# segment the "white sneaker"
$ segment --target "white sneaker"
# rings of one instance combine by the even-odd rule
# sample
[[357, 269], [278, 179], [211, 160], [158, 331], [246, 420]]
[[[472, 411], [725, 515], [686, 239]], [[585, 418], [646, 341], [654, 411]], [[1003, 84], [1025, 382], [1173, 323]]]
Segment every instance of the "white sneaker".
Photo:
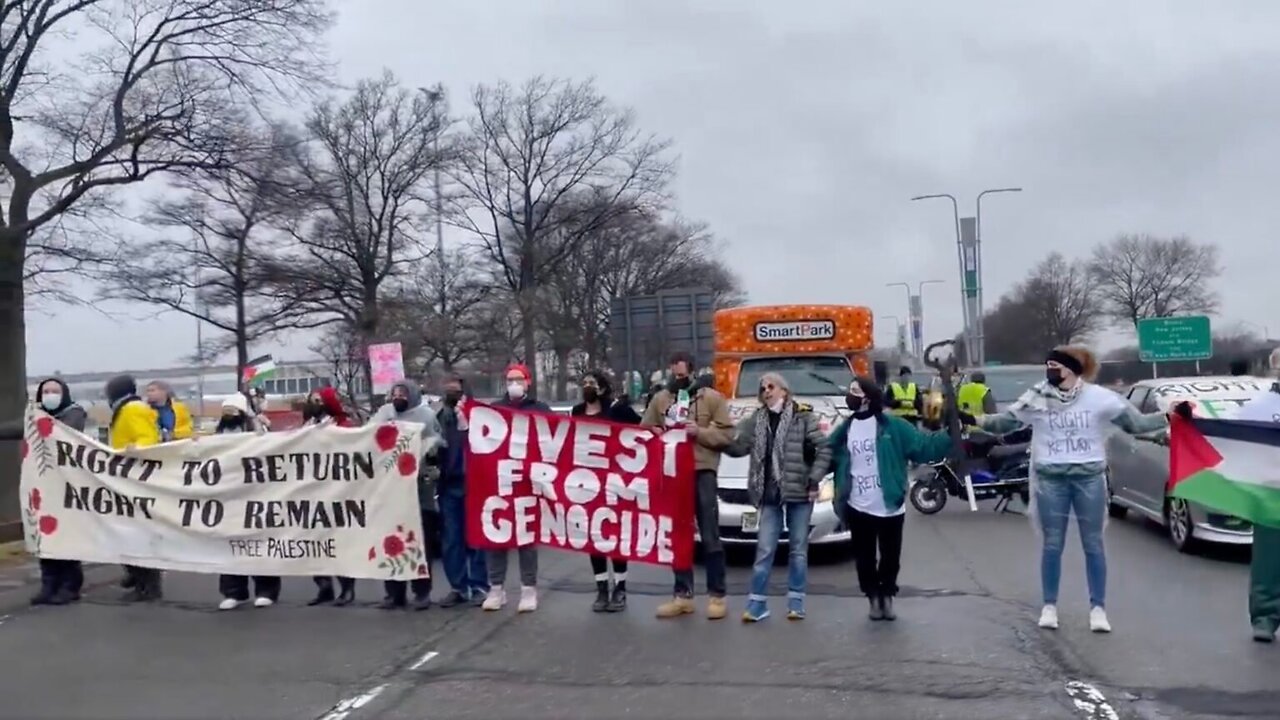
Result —
[[264, 608], [271, 607], [274, 603], [273, 599], [266, 597], [256, 597], [253, 603], [255, 607], [260, 608]]
[[1111, 626], [1109, 622], [1104, 608], [1100, 607], [1093, 607], [1090, 612], [1089, 622], [1091, 631], [1097, 633], [1111, 633]]
[[537, 592], [536, 587], [530, 586], [522, 586], [520, 599], [517, 610], [520, 613], [525, 613], [537, 611], [538, 603]]
[[218, 610], [227, 611], [232, 610], [238, 607], [241, 601], [231, 598], [224, 598], [218, 606]]
[[1059, 625], [1059, 620], [1056, 606], [1050, 604], [1043, 607], [1038, 623], [1040, 628], [1051, 629], [1058, 629]]
[[481, 606], [484, 611], [497, 611], [502, 609], [506, 602], [506, 596], [504, 588], [499, 585], [493, 585]]

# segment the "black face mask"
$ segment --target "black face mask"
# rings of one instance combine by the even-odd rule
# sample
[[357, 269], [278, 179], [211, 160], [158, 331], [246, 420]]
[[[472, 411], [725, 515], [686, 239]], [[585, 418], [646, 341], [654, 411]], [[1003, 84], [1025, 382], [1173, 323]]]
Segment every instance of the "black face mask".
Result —
[[673, 393], [677, 393], [682, 390], [688, 390], [691, 385], [691, 378], [687, 377], [680, 378], [672, 378], [667, 388]]
[[600, 398], [598, 389], [593, 387], [587, 387], [582, 390], [582, 394], [583, 400], [587, 403], [596, 403]]
[[409, 403], [407, 399], [403, 398], [393, 398], [392, 403], [393, 407], [397, 413], [404, 413], [409, 408]]
[[322, 405], [311, 403], [307, 403], [303, 409], [303, 413], [304, 419], [314, 419], [322, 417], [326, 414]]
[[850, 393], [845, 396], [847, 408], [856, 413], [863, 410], [868, 406], [868, 402], [866, 396], [856, 396]]
[[1045, 374], [1046, 380], [1051, 386], [1058, 387], [1061, 385], [1064, 380], [1062, 370], [1058, 368], [1047, 368]]
[[462, 397], [462, 393], [459, 391], [447, 391], [444, 396], [444, 402], [447, 407], [456, 407]]

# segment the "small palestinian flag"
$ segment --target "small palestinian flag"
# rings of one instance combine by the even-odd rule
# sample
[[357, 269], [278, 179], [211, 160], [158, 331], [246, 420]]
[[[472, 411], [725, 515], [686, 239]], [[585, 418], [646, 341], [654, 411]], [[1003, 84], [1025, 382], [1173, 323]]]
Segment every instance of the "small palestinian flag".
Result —
[[276, 365], [272, 355], [267, 354], [250, 361], [244, 369], [243, 382], [253, 385], [271, 377], [276, 372]]
[[1196, 418], [1189, 421], [1176, 416], [1171, 419], [1169, 488], [1174, 496], [1253, 523], [1273, 527], [1280, 527], [1280, 424], [1266, 422]]

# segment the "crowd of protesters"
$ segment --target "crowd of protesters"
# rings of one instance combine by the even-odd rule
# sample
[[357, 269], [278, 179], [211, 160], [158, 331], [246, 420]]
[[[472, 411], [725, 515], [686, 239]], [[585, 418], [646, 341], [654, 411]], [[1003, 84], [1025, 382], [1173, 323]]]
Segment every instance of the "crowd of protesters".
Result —
[[[833, 477], [835, 509], [851, 535], [859, 587], [869, 601], [869, 619], [894, 621], [910, 466], [944, 460], [956, 441], [944, 431], [920, 428], [921, 395], [906, 370], [885, 388], [861, 376], [848, 385], [845, 401], [849, 412], [829, 434], [823, 432], [811, 407], [793, 398], [785, 376], [771, 372], [761, 376], [756, 410], [734, 426], [726, 399], [704, 378], [694, 378], [694, 358], [679, 353], [671, 358], [667, 385], [650, 394], [642, 415], [616, 394], [608, 372], [588, 372], [581, 380], [581, 400], [569, 414], [660, 429], [684, 428], [694, 444], [695, 472], [690, 490], [705, 569], [706, 618], [714, 620], [727, 616], [725, 551], [720, 539], [717, 473], [722, 455], [749, 458], [748, 498], [759, 514], [756, 556], [742, 620], [756, 623], [769, 617], [769, 577], [784, 531], [807, 527], [824, 477]], [[1057, 598], [1067, 525], [1073, 511], [1079, 524], [1091, 610], [1088, 624], [1095, 633], [1111, 631], [1105, 610], [1106, 560], [1102, 537], [1105, 503], [1103, 428], [1114, 426], [1128, 433], [1148, 432], [1168, 425], [1165, 413], [1141, 415], [1118, 395], [1091, 383], [1099, 365], [1091, 352], [1080, 347], [1059, 347], [1046, 356], [1045, 378], [1003, 412], [996, 413], [981, 387], [953, 409], [965, 426], [995, 432], [1031, 426], [1034, 442], [1030, 514], [1041, 536], [1042, 607], [1039, 626], [1058, 628]], [[441, 401], [429, 404], [414, 382], [396, 382], [369, 422], [405, 421], [421, 425], [423, 437], [418, 493], [428, 561], [440, 560], [450, 590], [438, 603], [444, 607], [472, 606], [495, 612], [506, 607], [510, 550], [479, 551], [466, 545], [467, 387], [456, 374], [443, 381]], [[193, 437], [191, 414], [165, 383], [151, 382], [140, 397], [135, 379], [121, 375], [105, 385], [111, 411], [109, 443], [122, 450]], [[627, 608], [627, 562], [593, 554], [589, 559], [596, 590], [592, 610], [619, 613]], [[32, 604], [64, 605], [79, 599], [84, 577], [78, 561], [42, 559], [42, 585]], [[245, 603], [268, 608], [280, 599], [281, 578], [221, 575], [219, 609], [232, 610]], [[806, 617], [808, 534], [789, 534], [786, 617], [797, 621]], [[225, 399], [215, 433], [261, 433], [269, 430], [259, 396], [244, 392]], [[38, 384], [34, 403], [70, 427], [83, 431], [86, 416], [63, 381], [53, 377]], [[493, 404], [533, 414], [553, 411], [536, 397], [529, 368], [515, 363], [505, 372], [505, 392]], [[426, 610], [433, 605], [431, 573], [410, 582], [386, 581], [381, 608]], [[303, 408], [304, 424], [355, 425], [335, 389], [326, 386], [309, 394]], [[538, 547], [530, 544], [514, 550], [518, 566], [517, 612], [528, 613], [538, 609]], [[657, 607], [658, 618], [675, 618], [696, 613], [694, 570], [676, 567], [671, 598]], [[122, 582], [130, 602], [162, 599], [161, 571], [127, 565]], [[357, 600], [354, 578], [315, 577], [317, 592], [308, 605], [347, 606]], [[1069, 430], [1073, 443], [1060, 441], [1065, 429], [1051, 418], [1068, 411], [1090, 417]], [[1172, 411], [1187, 417], [1191, 407], [1179, 402]], [[1080, 443], [1081, 426], [1093, 434]], [[1267, 615], [1268, 629], [1280, 623]]]

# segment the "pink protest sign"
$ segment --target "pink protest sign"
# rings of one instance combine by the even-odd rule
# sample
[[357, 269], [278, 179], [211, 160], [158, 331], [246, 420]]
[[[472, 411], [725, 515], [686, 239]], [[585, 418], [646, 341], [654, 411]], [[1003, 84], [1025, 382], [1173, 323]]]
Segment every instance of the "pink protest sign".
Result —
[[393, 384], [405, 378], [401, 344], [397, 342], [369, 345], [368, 350], [371, 372], [372, 388], [374, 393], [387, 393]]

